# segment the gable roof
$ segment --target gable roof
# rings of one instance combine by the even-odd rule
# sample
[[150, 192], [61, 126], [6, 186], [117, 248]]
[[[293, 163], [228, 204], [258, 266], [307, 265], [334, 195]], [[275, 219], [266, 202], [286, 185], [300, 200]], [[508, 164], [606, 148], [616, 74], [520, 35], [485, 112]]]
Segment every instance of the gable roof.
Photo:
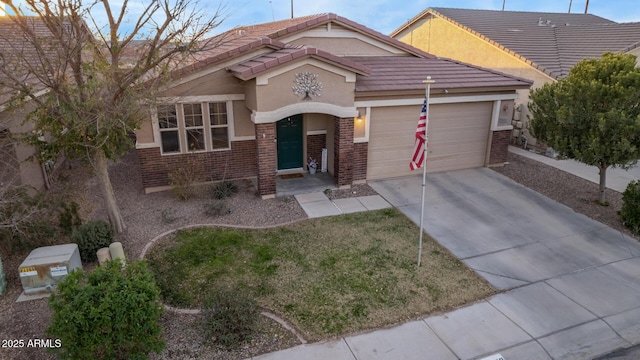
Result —
[[324, 25], [330, 22], [336, 22], [353, 30], [377, 39], [382, 42], [403, 50], [412, 55], [428, 58], [434, 58], [434, 56], [391, 37], [335, 14], [329, 13], [312, 15], [260, 24], [236, 27], [208, 40], [211, 49], [196, 54], [189, 63], [177, 70], [173, 75], [181, 75], [215, 63], [223, 61], [274, 43], [283, 37], [299, 33], [314, 27]]
[[436, 7], [427, 9], [393, 32], [391, 36], [396, 36], [409, 29], [420, 20], [432, 16], [439, 17], [491, 43], [554, 78], [561, 78], [567, 76], [571, 67], [584, 58], [598, 57], [606, 51], [618, 52], [627, 51], [638, 46], [640, 39], [640, 23], [632, 23], [620, 24], [604, 18], [590, 14], [530, 12], [481, 10], [442, 8]]
[[[320, 14], [256, 25], [236, 27], [211, 39], [211, 43], [215, 45], [211, 50], [198, 54], [192, 63], [188, 64], [175, 72], [173, 76], [181, 76], [207, 66], [236, 58], [260, 49], [269, 48], [271, 52], [261, 53], [250, 59], [231, 65], [228, 69], [233, 75], [242, 80], [247, 80], [273, 68], [302, 57], [315, 57], [357, 73], [356, 91], [415, 90], [424, 90], [423, 80], [427, 74], [437, 81], [437, 87], [448, 88], [469, 88], [499, 86], [522, 88], [527, 88], [531, 85], [530, 81], [513, 76], [446, 59], [441, 59], [362, 25], [334, 14]], [[332, 22], [407, 52], [405, 56], [340, 57], [315, 47], [286, 44], [281, 40], [287, 37]]]
[[[7, 102], [17, 95], [22, 89], [18, 84], [30, 87], [35, 96], [40, 96], [48, 91], [42, 79], [52, 76], [47, 72], [61, 72], [69, 68], [64, 66], [64, 58], [78, 48], [70, 47], [81, 41], [92, 39], [92, 35], [84, 21], [73, 23], [66, 18], [53, 18], [53, 24], [57, 27], [54, 33], [51, 29], [51, 22], [37, 16], [0, 16], [0, 65], [3, 69], [0, 73], [0, 112], [6, 109]], [[38, 70], [47, 67], [46, 74]], [[64, 46], [59, 45], [64, 42]]]
[[359, 74], [368, 75], [372, 70], [359, 62], [352, 61], [346, 58], [336, 56], [328, 52], [311, 47], [292, 46], [282, 43], [281, 48], [271, 53], [268, 53], [235, 65], [228, 69], [233, 75], [242, 80], [247, 80], [252, 78], [275, 67], [279, 66], [303, 57], [314, 57], [322, 59], [335, 65], [341, 67], [346, 68]]

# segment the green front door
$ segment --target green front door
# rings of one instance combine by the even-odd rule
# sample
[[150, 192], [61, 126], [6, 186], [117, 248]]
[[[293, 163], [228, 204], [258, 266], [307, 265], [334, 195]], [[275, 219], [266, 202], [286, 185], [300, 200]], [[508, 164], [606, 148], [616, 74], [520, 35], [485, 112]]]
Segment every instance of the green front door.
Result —
[[303, 165], [303, 128], [302, 115], [298, 114], [281, 120], [276, 123], [277, 135], [277, 148], [278, 170], [297, 168], [301, 168]]

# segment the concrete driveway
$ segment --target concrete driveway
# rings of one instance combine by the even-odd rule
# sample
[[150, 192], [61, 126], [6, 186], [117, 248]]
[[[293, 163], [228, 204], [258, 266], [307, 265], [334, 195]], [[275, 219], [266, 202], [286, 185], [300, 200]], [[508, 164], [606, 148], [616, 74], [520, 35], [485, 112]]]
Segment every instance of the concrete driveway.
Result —
[[[481, 359], [573, 359], [577, 360], [590, 359], [620, 349], [640, 344], [640, 243], [516, 183], [489, 169], [479, 168], [428, 175], [425, 209], [425, 228], [428, 233], [498, 289], [508, 290], [492, 297], [458, 309], [391, 327], [314, 344], [307, 344], [253, 358], [263, 360], [333, 359], [356, 360]], [[382, 196], [415, 222], [420, 223], [421, 175], [416, 176], [368, 183]]]
[[[508, 289], [636, 257], [640, 255], [640, 244], [633, 239], [539, 194], [487, 168], [478, 168], [458, 171], [438, 173], [427, 176], [424, 230], [498, 289]], [[415, 176], [369, 183], [376, 191], [419, 225], [421, 189], [421, 174]]]
[[[453, 351], [459, 358], [471, 358], [500, 350], [505, 359], [520, 358], [586, 359], [640, 343], [640, 244], [635, 240], [518, 184], [486, 167], [428, 175], [425, 204], [425, 230], [434, 238], [495, 287], [502, 290], [514, 289], [483, 302], [445, 315], [428, 318], [424, 321]], [[422, 175], [369, 183], [384, 198], [419, 225]], [[492, 324], [502, 328], [498, 332]]]

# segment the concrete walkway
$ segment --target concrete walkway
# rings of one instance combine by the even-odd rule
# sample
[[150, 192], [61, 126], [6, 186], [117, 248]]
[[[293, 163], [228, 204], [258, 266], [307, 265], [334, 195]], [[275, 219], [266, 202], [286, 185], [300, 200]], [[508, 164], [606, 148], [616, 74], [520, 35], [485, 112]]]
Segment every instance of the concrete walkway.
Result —
[[[595, 183], [599, 185], [599, 171], [596, 167], [586, 165], [577, 161], [568, 159], [562, 160], [555, 159], [519, 148], [514, 146], [509, 146], [509, 152], [529, 158], [557, 168], [575, 175]], [[640, 179], [640, 166], [636, 165], [628, 170], [624, 170], [619, 168], [609, 168], [607, 172], [606, 187], [621, 193], [625, 190], [629, 182]]]
[[309, 218], [338, 215], [342, 214], [365, 211], [382, 209], [391, 207], [391, 205], [379, 195], [374, 195], [341, 199], [329, 200], [323, 191], [296, 195], [295, 197]]
[[[425, 205], [425, 230], [492, 285], [505, 292], [469, 306], [393, 327], [321, 343], [303, 345], [254, 358], [260, 360], [337, 359], [361, 360], [372, 359], [589, 359], [640, 343], [640, 243], [512, 181], [488, 169], [481, 168], [429, 175]], [[420, 215], [420, 175], [377, 182], [369, 184], [390, 203], [418, 223]]]

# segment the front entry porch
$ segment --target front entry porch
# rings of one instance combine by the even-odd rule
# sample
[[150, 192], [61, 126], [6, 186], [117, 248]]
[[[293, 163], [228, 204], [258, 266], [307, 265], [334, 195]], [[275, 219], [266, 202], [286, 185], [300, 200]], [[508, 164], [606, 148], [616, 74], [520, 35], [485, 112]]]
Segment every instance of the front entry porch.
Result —
[[285, 176], [280, 175], [276, 176], [276, 196], [288, 196], [316, 192], [322, 192], [328, 189], [334, 190], [338, 188], [332, 175], [328, 172], [323, 173], [319, 172], [312, 175], [308, 173], [300, 173], [300, 177], [288, 178]]
[[[320, 122], [311, 123], [307, 116], [303, 116], [302, 150], [299, 145], [293, 146], [293, 139], [299, 138], [299, 126], [292, 126], [300, 123], [294, 120], [296, 116], [291, 116], [281, 120], [255, 124], [258, 179], [258, 188], [260, 196], [268, 198], [278, 195], [288, 195], [313, 191], [323, 191], [328, 188], [332, 189], [348, 187], [356, 180], [364, 180], [366, 172], [366, 147], [358, 146], [359, 151], [354, 153], [354, 118], [350, 117], [343, 118], [332, 116], [320, 118]], [[312, 158], [319, 162], [322, 148], [327, 148], [327, 172], [307, 175], [304, 162], [300, 168], [299, 155], [303, 155], [303, 159]], [[279, 175], [283, 170], [290, 170], [294, 172], [300, 172], [304, 174], [302, 178], [282, 179]], [[319, 124], [323, 125], [323, 130], [309, 129], [305, 128]], [[294, 159], [288, 157], [294, 152], [298, 158]], [[295, 134], [288, 134], [287, 131], [296, 129]], [[354, 177], [354, 169], [358, 169], [358, 175]]]

